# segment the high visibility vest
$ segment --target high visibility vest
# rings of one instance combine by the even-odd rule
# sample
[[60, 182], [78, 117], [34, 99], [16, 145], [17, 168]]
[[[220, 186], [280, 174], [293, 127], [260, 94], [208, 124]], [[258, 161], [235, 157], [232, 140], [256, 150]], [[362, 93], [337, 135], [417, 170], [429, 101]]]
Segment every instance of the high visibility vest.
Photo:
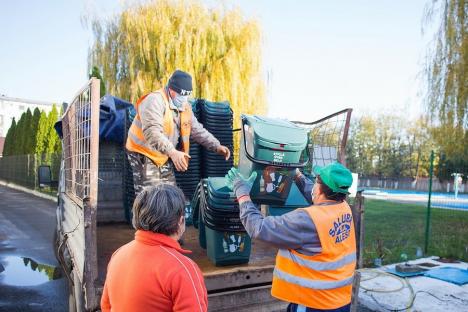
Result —
[[336, 204], [314, 205], [304, 209], [314, 222], [320, 240], [322, 251], [318, 254], [310, 256], [301, 254], [294, 250], [279, 249], [276, 259], [276, 263], [273, 275], [272, 296], [284, 301], [298, 304], [317, 309], [335, 309], [346, 305], [351, 302], [352, 285], [356, 263], [356, 248], [355, 233], [351, 209], [346, 202]]
[[[144, 138], [140, 114], [140, 105], [146, 97], [152, 93], [149, 93], [139, 98], [135, 105], [136, 114], [128, 133], [126, 144], [126, 149], [130, 151], [142, 154], [151, 159], [157, 166], [161, 166], [167, 162], [168, 156], [152, 148], [151, 147]], [[191, 131], [192, 117], [192, 113], [191, 106], [187, 103], [184, 104], [184, 110], [180, 114], [180, 122], [181, 150], [189, 155], [190, 144], [189, 141]], [[163, 120], [163, 130], [165, 135], [169, 138], [174, 134], [174, 129], [175, 125], [173, 117], [173, 113], [170, 107], [169, 102], [164, 89], [153, 92], [165, 103], [165, 110]], [[145, 105], [154, 105], [154, 103], [148, 103]]]

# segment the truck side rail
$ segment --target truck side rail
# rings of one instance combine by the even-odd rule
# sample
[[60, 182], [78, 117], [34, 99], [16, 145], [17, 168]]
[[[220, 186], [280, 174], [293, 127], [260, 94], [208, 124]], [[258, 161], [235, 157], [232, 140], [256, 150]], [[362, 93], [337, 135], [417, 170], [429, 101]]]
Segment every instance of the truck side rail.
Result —
[[62, 129], [63, 133], [62, 144], [63, 149], [64, 191], [65, 202], [69, 202], [68, 208], [73, 206], [75, 211], [66, 211], [63, 232], [68, 236], [67, 245], [73, 260], [73, 268], [83, 287], [85, 306], [86, 310], [96, 310], [99, 305], [95, 290], [95, 285], [97, 277], [96, 230], [97, 191], [98, 185], [99, 120], [100, 82], [97, 78], [91, 78], [78, 92], [62, 116]]

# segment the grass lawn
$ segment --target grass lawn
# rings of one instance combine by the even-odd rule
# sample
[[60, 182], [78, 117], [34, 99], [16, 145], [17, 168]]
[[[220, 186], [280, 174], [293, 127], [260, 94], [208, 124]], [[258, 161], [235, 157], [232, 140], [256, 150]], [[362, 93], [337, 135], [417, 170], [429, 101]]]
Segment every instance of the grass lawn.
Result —
[[[366, 199], [364, 205], [365, 210], [364, 217], [365, 230], [364, 263], [368, 267], [373, 265], [373, 259], [383, 254], [383, 264], [402, 261], [401, 254], [406, 254], [409, 259], [415, 259], [418, 246], [424, 251], [426, 216], [427, 208], [421, 205], [403, 204], [387, 201]], [[433, 208], [431, 212], [431, 230], [429, 242], [428, 256], [432, 255], [453, 258], [468, 261], [468, 211], [462, 211]]]

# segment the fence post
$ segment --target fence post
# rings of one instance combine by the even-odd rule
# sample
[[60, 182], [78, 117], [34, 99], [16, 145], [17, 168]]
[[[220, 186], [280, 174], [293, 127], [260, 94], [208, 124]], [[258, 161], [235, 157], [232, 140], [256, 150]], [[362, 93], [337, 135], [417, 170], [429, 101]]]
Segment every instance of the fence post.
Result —
[[428, 197], [427, 209], [426, 218], [425, 241], [425, 247], [424, 251], [427, 256], [428, 250], [430, 232], [431, 214], [431, 202], [432, 188], [433, 170], [434, 156], [434, 152], [432, 149], [430, 159], [429, 184]]

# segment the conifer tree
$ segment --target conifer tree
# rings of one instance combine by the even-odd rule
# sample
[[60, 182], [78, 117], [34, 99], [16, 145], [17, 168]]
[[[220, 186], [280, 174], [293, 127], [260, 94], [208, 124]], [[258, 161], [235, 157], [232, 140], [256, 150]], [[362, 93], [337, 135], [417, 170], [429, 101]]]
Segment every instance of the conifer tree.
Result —
[[54, 105], [51, 111], [48, 115], [47, 120], [47, 143], [45, 146], [45, 153], [50, 154], [58, 152], [57, 149], [57, 141], [59, 141], [60, 140], [54, 128], [54, 124], [57, 122], [58, 118], [58, 111], [56, 106]]
[[15, 133], [17, 125], [16, 122], [15, 118], [13, 118], [12, 121], [11, 125], [7, 133], [4, 144], [3, 156], [8, 156], [12, 155], [15, 138]]
[[47, 144], [49, 131], [48, 126], [48, 121], [47, 114], [43, 111], [41, 111], [39, 119], [38, 126], [36, 134], [36, 144], [34, 153], [37, 154], [42, 154], [45, 152]]
[[36, 107], [33, 112], [31, 125], [30, 126], [30, 134], [31, 132], [30, 141], [30, 145], [28, 149], [28, 153], [33, 154], [35, 153], [37, 142], [37, 134], [40, 118], [40, 110]]
[[26, 113], [23, 113], [20, 118], [17, 125], [16, 132], [15, 145], [14, 143], [13, 151], [12, 155], [20, 155], [23, 153], [24, 139], [25, 139], [24, 132], [24, 125], [25, 123]]
[[29, 154], [32, 147], [32, 117], [33, 119], [32, 114], [30, 109], [28, 108], [25, 114], [25, 117], [24, 122], [22, 126], [22, 145], [21, 154]]

